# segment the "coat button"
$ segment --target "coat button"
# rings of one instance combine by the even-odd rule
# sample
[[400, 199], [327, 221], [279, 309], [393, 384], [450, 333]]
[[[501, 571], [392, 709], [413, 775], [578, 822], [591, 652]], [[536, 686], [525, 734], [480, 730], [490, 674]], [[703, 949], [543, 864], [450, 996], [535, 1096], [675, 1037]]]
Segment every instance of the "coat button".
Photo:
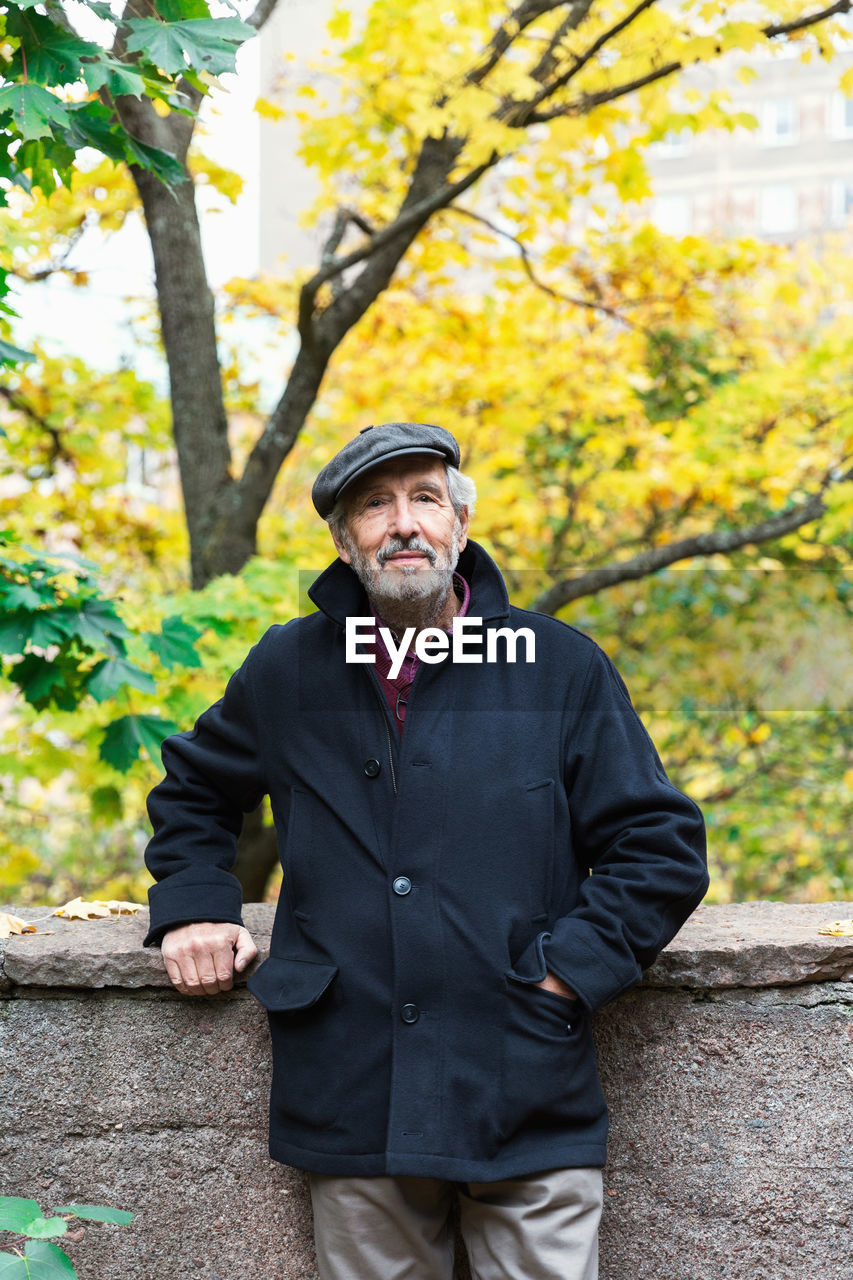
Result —
[[419, 1011], [416, 1005], [410, 1003], [404, 1005], [401, 1010], [401, 1017], [404, 1022], [411, 1024], [416, 1022], [419, 1017]]
[[373, 758], [369, 758], [364, 764], [364, 774], [370, 778], [374, 778], [380, 773], [381, 765], [377, 759]]
[[393, 889], [395, 893], [400, 896], [405, 896], [411, 891], [412, 883], [408, 877], [404, 876], [399, 876], [393, 882]]

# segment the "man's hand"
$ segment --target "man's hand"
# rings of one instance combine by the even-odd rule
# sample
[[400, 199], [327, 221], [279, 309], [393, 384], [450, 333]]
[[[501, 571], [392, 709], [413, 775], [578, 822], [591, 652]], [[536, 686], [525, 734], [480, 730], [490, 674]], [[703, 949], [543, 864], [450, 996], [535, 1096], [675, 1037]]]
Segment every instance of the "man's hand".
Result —
[[560, 979], [549, 971], [547, 971], [545, 979], [536, 985], [555, 993], [571, 999], [578, 999], [577, 994]]
[[169, 930], [163, 937], [161, 951], [169, 978], [178, 991], [187, 995], [211, 995], [232, 989], [234, 971], [241, 972], [257, 956], [258, 951], [249, 932], [244, 927], [231, 923], [206, 923], [191, 923]]

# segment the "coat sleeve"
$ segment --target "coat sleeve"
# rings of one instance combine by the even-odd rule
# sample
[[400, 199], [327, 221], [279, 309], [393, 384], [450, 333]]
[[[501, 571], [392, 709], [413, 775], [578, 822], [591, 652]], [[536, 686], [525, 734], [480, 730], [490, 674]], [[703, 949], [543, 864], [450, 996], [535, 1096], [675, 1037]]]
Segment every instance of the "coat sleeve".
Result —
[[162, 760], [167, 775], [148, 796], [148, 810], [154, 833], [145, 853], [145, 863], [157, 883], [149, 889], [150, 927], [142, 945], [159, 944], [167, 930], [182, 924], [201, 921], [241, 923], [242, 893], [240, 883], [230, 870], [234, 863], [243, 814], [257, 807], [267, 790], [261, 762], [251, 673], [254, 650], [230, 680], [222, 698], [201, 715], [191, 731], [170, 736], [162, 743]]
[[649, 736], [632, 705], [623, 681], [605, 654], [595, 646], [573, 731], [569, 734], [565, 773], [576, 856], [591, 873], [582, 883], [577, 906], [537, 940], [538, 960], [576, 991], [583, 1003], [593, 1011], [635, 984], [703, 898], [708, 888], [704, 822], [698, 807], [669, 781]]

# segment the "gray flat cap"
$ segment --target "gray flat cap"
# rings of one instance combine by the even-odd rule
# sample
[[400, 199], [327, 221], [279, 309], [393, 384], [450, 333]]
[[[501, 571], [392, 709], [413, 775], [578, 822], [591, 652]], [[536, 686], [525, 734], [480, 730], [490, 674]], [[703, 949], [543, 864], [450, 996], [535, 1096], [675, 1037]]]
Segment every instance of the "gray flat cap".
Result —
[[312, 490], [312, 500], [319, 514], [324, 518], [330, 515], [338, 499], [351, 483], [375, 466], [392, 458], [410, 454], [434, 454], [457, 468], [460, 462], [460, 452], [458, 444], [450, 432], [435, 424], [393, 422], [365, 428], [342, 448], [318, 474]]

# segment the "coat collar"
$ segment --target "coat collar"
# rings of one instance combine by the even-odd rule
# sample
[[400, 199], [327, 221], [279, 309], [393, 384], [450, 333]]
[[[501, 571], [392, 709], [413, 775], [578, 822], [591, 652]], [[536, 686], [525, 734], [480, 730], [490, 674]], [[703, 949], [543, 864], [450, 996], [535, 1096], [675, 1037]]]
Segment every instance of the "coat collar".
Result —
[[[468, 611], [468, 616], [481, 618], [485, 621], [505, 619], [509, 617], [510, 606], [504, 581], [496, 564], [479, 544], [469, 540], [460, 555], [457, 570], [468, 582], [471, 589], [471, 601]], [[339, 626], [343, 626], [346, 618], [352, 616], [364, 616], [370, 612], [367, 598], [355, 572], [338, 557], [314, 582], [308, 592], [309, 597], [317, 607]]]

